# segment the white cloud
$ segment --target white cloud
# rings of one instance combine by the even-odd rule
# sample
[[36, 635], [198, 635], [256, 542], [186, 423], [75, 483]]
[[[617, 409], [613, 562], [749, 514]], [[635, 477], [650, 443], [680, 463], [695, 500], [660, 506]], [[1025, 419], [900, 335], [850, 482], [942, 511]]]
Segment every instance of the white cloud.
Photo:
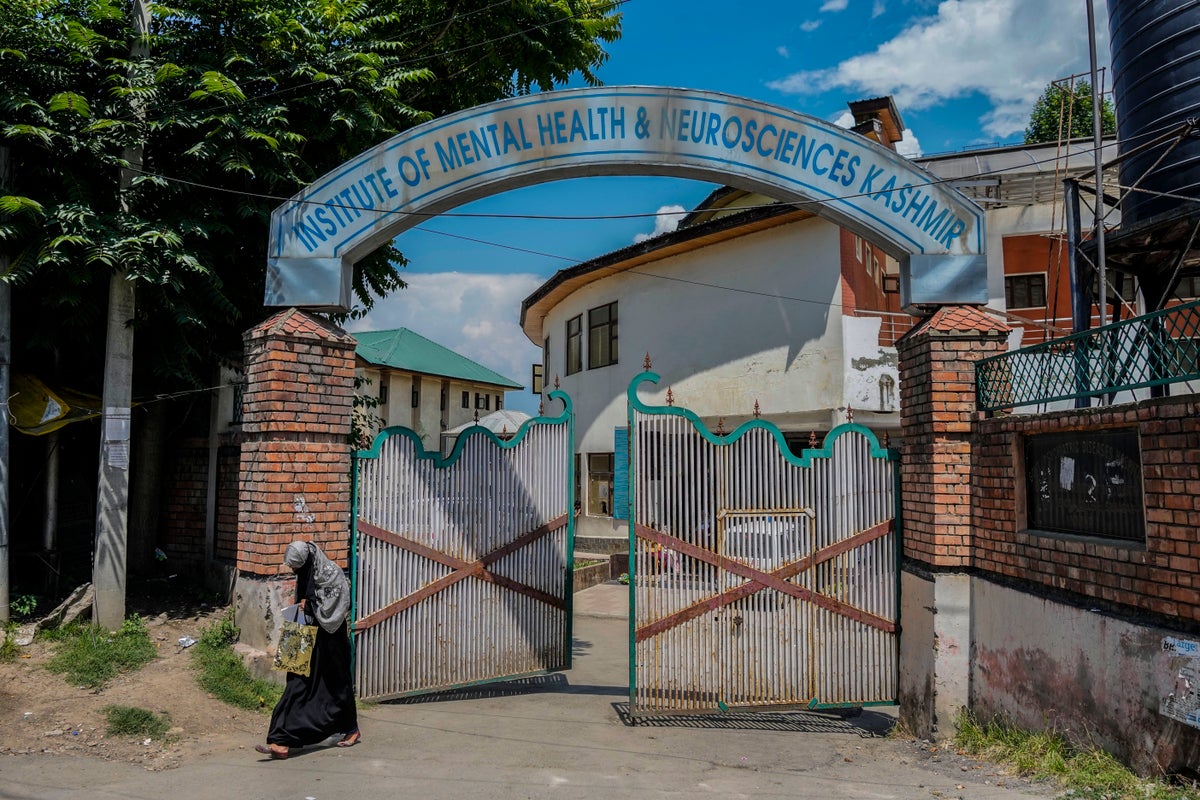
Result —
[[[902, 134], [902, 139], [896, 143], [896, 149], [899, 154], [909, 158], [919, 157], [922, 153], [919, 141], [911, 129], [905, 128]], [[846, 129], [852, 128], [854, 124], [854, 118], [850, 111], [843, 111], [833, 120], [833, 124]]]
[[902, 139], [896, 143], [896, 150], [901, 155], [910, 158], [916, 158], [923, 154], [918, 138], [913, 133], [911, 129], [905, 128], [903, 132]]
[[820, 8], [820, 12], [839, 12], [844, 10], [848, 7], [849, 0], [825, 0], [825, 1]]
[[680, 221], [687, 213], [683, 206], [677, 205], [661, 206], [656, 213], [654, 230], [650, 233], [640, 233], [635, 235], [634, 242], [640, 243], [657, 236], [676, 230]]
[[777, 54], [786, 59], [790, 57], [790, 52], [786, 46], [779, 46], [776, 50]]
[[[977, 92], [985, 95], [993, 108], [979, 120], [986, 135], [1006, 138], [1024, 129], [1032, 105], [1052, 80], [1088, 69], [1086, 9], [1083, 3], [1047, 3], [1043, 0], [947, 0], [939, 4], [935, 15], [916, 19], [896, 37], [880, 45], [874, 52], [856, 55], [831, 68], [799, 72], [767, 84], [771, 89], [804, 95], [841, 88], [862, 96], [894, 95], [900, 110], [920, 110]], [[1102, 65], [1108, 63], [1107, 23], [1103, 4], [1097, 4], [1098, 59]]]
[[[378, 301], [374, 309], [364, 318], [347, 324], [349, 332], [405, 327], [527, 387], [525, 393], [507, 395], [507, 406], [535, 414], [537, 401], [528, 392], [530, 365], [541, 361], [540, 348], [532, 344], [519, 328], [520, 303], [544, 281], [541, 277], [528, 274], [477, 274], [446, 272], [404, 274], [408, 287]], [[527, 398], [533, 409], [521, 405]]]
[[821, 24], [821, 20], [806, 20], [799, 25], [800, 29], [805, 32], [812, 32], [819, 28]]
[[873, 19], [883, 15], [886, 11], [886, 4], [885, 0], [875, 0], [872, 11], [871, 18]]

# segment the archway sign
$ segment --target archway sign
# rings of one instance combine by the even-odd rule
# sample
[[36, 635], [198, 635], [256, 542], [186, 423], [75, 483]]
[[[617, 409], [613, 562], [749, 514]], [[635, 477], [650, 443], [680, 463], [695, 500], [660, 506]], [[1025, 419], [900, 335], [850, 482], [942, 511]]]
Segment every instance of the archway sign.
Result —
[[265, 305], [346, 311], [350, 307], [352, 267], [356, 261], [428, 217], [482, 197], [533, 184], [579, 176], [655, 175], [697, 179], [757, 192], [813, 210], [873, 242], [901, 261], [901, 301], [906, 308], [928, 305], [987, 302], [983, 210], [966, 197], [896, 153], [860, 135], [795, 111], [727, 94], [675, 88], [629, 86], [557, 91], [513, 98], [461, 111], [414, 127], [349, 160], [276, 209], [272, 216]]

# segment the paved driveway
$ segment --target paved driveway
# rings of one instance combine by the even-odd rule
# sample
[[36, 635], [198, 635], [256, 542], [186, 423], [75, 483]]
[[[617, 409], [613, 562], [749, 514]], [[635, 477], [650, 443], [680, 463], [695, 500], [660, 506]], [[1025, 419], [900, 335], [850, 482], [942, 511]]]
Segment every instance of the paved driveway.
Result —
[[993, 769], [930, 762], [912, 743], [886, 737], [893, 713], [868, 710], [858, 717], [799, 713], [734, 714], [711, 718], [681, 718], [633, 727], [626, 725], [628, 628], [624, 608], [625, 587], [601, 586], [577, 594], [574, 666], [568, 673], [425, 701], [377, 704], [360, 712], [364, 743], [349, 749], [330, 747], [299, 752], [287, 761], [266, 761], [249, 746], [165, 772], [148, 772], [134, 765], [60, 756], [0, 756], [0, 797], [8, 800], [109, 799], [198, 800], [222, 799], [371, 800], [375, 798], [428, 798], [432, 800], [506, 800], [510, 798], [886, 798], [1045, 798], [1052, 793], [1012, 782], [1000, 787]]

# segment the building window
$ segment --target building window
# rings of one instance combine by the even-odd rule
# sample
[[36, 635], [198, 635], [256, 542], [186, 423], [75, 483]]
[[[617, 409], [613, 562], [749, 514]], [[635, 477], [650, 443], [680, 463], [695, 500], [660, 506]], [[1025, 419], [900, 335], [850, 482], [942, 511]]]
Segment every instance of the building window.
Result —
[[449, 401], [449, 387], [444, 385], [443, 384], [440, 394], [440, 410], [443, 411], [447, 410]]
[[414, 375], [413, 380], [411, 394], [411, 408], [419, 408], [420, 406], [421, 389], [420, 378]]
[[502, 395], [495, 395], [495, 406], [496, 410], [502, 410]]
[[1137, 429], [1110, 429], [1030, 436], [1024, 440], [1024, 461], [1028, 529], [1121, 540], [1144, 541], [1145, 534], [1139, 442]]
[[891, 294], [899, 294], [899, 275], [884, 275], [882, 282], [882, 289], [884, 293]]
[[491, 402], [491, 396], [484, 393], [476, 393], [475, 398], [475, 406], [476, 410], [490, 410]]
[[465, 409], [470, 408], [470, 393], [464, 390], [461, 394], [461, 407]]
[[612, 516], [612, 501], [614, 485], [614, 453], [593, 453], [588, 455], [588, 514], [592, 516]]
[[389, 392], [389, 382], [387, 376], [381, 376], [379, 390], [379, 400], [381, 404], [387, 404]]
[[566, 358], [565, 373], [569, 375], [578, 372], [582, 369], [582, 314], [567, 321], [566, 326]]
[[1200, 298], [1200, 275], [1193, 275], [1191, 276], [1184, 276], [1180, 278], [1176, 291], [1176, 296], [1185, 300], [1191, 300]]
[[543, 390], [543, 364], [533, 364], [531, 367], [531, 390], [532, 394], [537, 395], [541, 394]]
[[1008, 309], [1041, 308], [1046, 307], [1046, 273], [1029, 274], [1005, 276], [1005, 285], [1006, 305]]
[[233, 404], [231, 416], [231, 424], [236, 425], [242, 424], [243, 420], [243, 411], [246, 382], [244, 376], [233, 382]]
[[588, 311], [589, 333], [588, 368], [592, 369], [613, 365], [618, 362], [617, 327], [617, 302], [608, 304]]

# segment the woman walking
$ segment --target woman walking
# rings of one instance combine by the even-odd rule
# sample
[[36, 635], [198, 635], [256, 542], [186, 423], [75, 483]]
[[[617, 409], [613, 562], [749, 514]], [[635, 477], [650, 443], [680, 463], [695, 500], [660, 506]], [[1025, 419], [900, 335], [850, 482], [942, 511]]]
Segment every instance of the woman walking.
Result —
[[288, 671], [284, 693], [273, 711], [266, 745], [256, 745], [255, 750], [276, 759], [287, 759], [291, 749], [319, 743], [334, 735], [341, 735], [338, 746], [352, 746], [360, 741], [351, 667], [351, 655], [347, 624], [350, 607], [350, 586], [344, 572], [312, 542], [294, 541], [287, 548], [284, 561], [296, 574], [296, 601], [307, 615], [316, 619], [317, 630], [309, 674], [305, 676]]

